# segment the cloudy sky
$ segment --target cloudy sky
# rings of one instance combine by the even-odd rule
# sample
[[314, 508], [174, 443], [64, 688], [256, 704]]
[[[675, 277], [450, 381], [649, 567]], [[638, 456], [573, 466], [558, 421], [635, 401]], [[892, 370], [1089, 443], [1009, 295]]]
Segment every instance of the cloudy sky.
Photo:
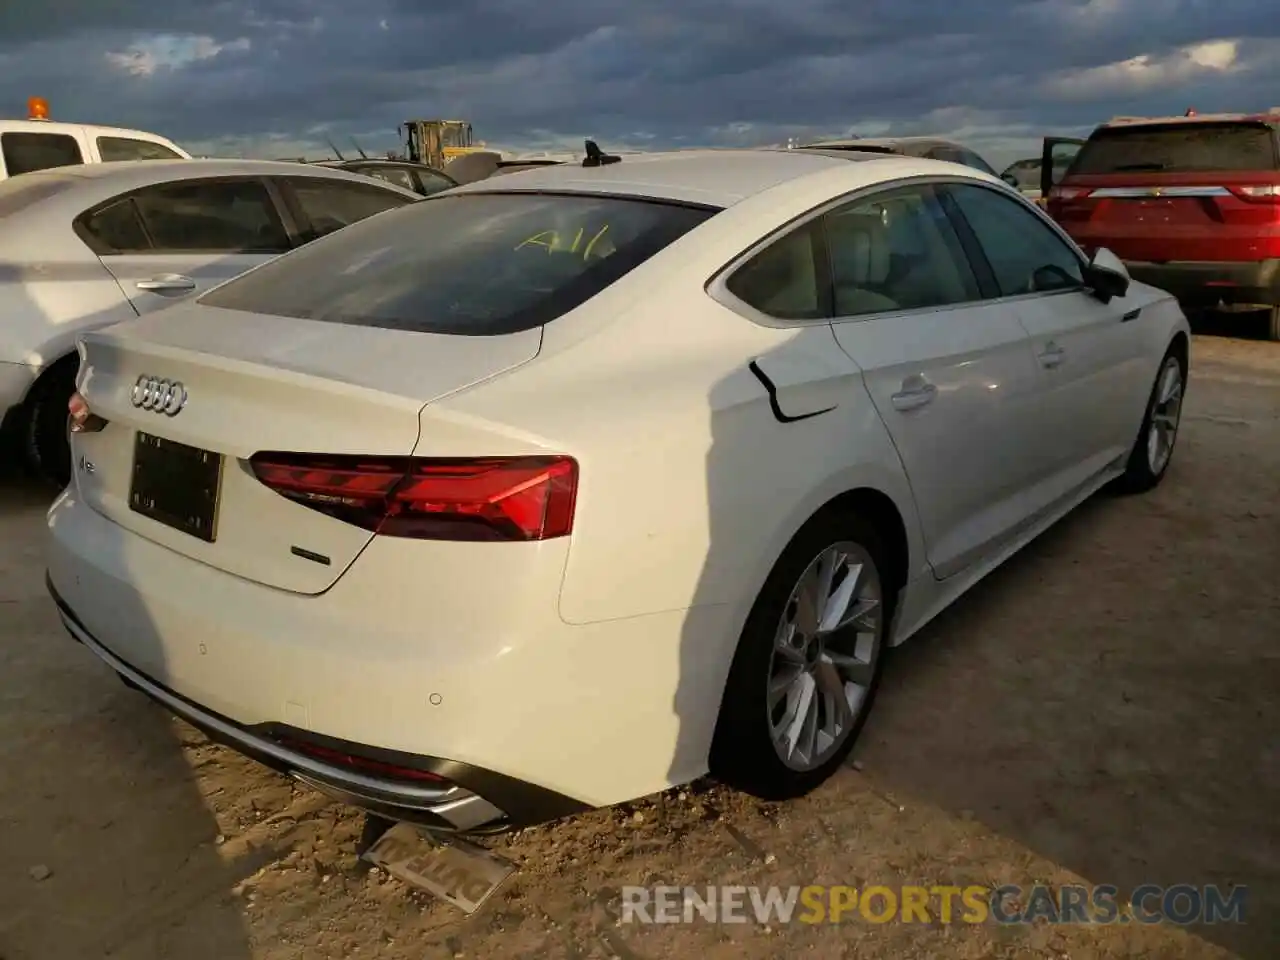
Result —
[[24, 117], [27, 96], [47, 98], [53, 117], [149, 129], [167, 135], [195, 152], [268, 157], [323, 153], [326, 134], [345, 148], [353, 135], [371, 152], [396, 146], [396, 124], [410, 118], [461, 117], [473, 120], [477, 138], [510, 150], [579, 147], [585, 135], [614, 147], [766, 144], [797, 136], [937, 132], [961, 138], [999, 165], [1036, 152], [1040, 135], [1078, 133], [1117, 113], [1140, 114], [1280, 107], [1280, 0], [535, 0], [42, 0], [0, 0], [0, 116]]

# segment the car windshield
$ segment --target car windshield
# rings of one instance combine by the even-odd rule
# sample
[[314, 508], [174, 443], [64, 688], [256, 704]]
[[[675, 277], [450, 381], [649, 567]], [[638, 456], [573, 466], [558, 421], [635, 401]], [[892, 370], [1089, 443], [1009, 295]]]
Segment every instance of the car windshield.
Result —
[[211, 291], [199, 301], [208, 306], [294, 318], [422, 332], [465, 335], [498, 335], [538, 327], [577, 307], [715, 213], [713, 209], [653, 201], [577, 194], [441, 194], [348, 226]]
[[1174, 124], [1109, 127], [1097, 131], [1081, 149], [1069, 170], [1070, 175], [1155, 172], [1239, 172], [1277, 169], [1276, 134], [1269, 125], [1261, 123], [1186, 122]]

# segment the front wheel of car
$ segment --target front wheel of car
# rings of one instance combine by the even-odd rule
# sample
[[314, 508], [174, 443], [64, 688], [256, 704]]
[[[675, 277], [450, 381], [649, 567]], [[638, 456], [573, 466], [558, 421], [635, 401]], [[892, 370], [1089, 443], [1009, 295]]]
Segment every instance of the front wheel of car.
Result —
[[1149, 398], [1140, 432], [1129, 457], [1124, 474], [1117, 480], [1117, 488], [1124, 493], [1140, 493], [1152, 489], [1163, 479], [1171, 460], [1179, 429], [1187, 375], [1187, 365], [1183, 353], [1175, 347], [1170, 348], [1163, 359]]
[[780, 800], [806, 794], [830, 777], [848, 756], [868, 715], [880, 677], [883, 653], [895, 597], [883, 559], [887, 557], [876, 529], [856, 515], [828, 509], [813, 518], [792, 541], [777, 562], [748, 616], [726, 685], [710, 757], [711, 774], [731, 786], [766, 800]]

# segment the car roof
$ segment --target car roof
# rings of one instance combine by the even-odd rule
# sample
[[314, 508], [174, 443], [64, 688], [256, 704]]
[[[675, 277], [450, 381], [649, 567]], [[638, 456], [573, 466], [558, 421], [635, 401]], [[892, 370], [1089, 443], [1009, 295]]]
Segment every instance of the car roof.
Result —
[[238, 159], [175, 159], [171, 160], [119, 161], [63, 166], [22, 174], [23, 178], [50, 178], [69, 179], [83, 183], [86, 190], [92, 190], [95, 184], [112, 194], [169, 180], [180, 180], [234, 176], [316, 176], [349, 180], [366, 184], [369, 178], [337, 168], [286, 161]]
[[172, 142], [159, 134], [144, 130], [67, 121], [0, 118], [0, 125], [6, 132], [29, 132], [63, 134], [85, 131], [95, 135], [118, 135], [132, 138], [139, 137], [167, 142]]
[[1192, 125], [1204, 123], [1267, 123], [1273, 125], [1280, 125], [1280, 107], [1272, 107], [1269, 111], [1252, 113], [1232, 113], [1198, 114], [1158, 117], [1117, 116], [1099, 125], [1097, 130], [1137, 127], [1155, 125]]
[[350, 158], [343, 160], [333, 160], [317, 161], [317, 165], [341, 168], [356, 166], [384, 166], [407, 167], [431, 170], [437, 169], [427, 164], [412, 161], [383, 158]]
[[959, 146], [955, 141], [935, 136], [903, 136], [899, 137], [859, 138], [820, 141], [806, 145], [806, 148], [816, 147], [820, 148], [851, 149], [862, 147], [883, 149], [914, 145], [920, 146], [945, 144]]
[[887, 161], [886, 156], [868, 153], [763, 148], [759, 149], [695, 150], [625, 155], [618, 162], [585, 169], [579, 162], [530, 167], [518, 176], [480, 180], [451, 190], [450, 194], [469, 192], [554, 191], [623, 195], [706, 205], [722, 209], [782, 183], [858, 161], [872, 160]]

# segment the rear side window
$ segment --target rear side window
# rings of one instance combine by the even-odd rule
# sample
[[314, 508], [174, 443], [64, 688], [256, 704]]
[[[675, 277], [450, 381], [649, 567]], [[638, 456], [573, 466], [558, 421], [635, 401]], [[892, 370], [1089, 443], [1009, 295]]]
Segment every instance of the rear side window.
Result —
[[199, 301], [210, 306], [321, 321], [430, 333], [483, 336], [517, 332], [546, 324], [582, 304], [710, 216], [713, 211], [679, 205], [598, 196], [511, 193], [438, 195], [353, 225], [215, 289]]
[[932, 146], [927, 149], [913, 147], [909, 148], [909, 155], [959, 164], [975, 169], [993, 176], [998, 175], [981, 157], [969, 150], [956, 144], [945, 143]]
[[230, 253], [279, 253], [291, 248], [290, 240], [270, 194], [262, 182], [255, 180], [221, 180], [217, 181], [181, 181], [148, 188], [134, 195], [134, 200], [156, 252], [181, 252], [212, 251]]
[[992, 176], [997, 176], [996, 171], [979, 156], [971, 151], [963, 148], [957, 148], [958, 162], [972, 168], [988, 174]]
[[90, 245], [101, 255], [144, 252], [149, 251], [151, 246], [134, 201], [130, 198], [119, 201], [97, 211], [82, 221], [81, 229], [92, 241]]
[[413, 202], [414, 198], [406, 197], [382, 188], [333, 179], [305, 178], [290, 178], [289, 182], [305, 220], [311, 225], [310, 239], [324, 236], [374, 215]]
[[736, 297], [765, 315], [784, 320], [809, 320], [826, 318], [828, 311], [821, 291], [826, 278], [818, 279], [820, 221], [814, 221], [793, 231], [760, 251], [731, 275], [726, 282], [727, 289]]
[[417, 191], [417, 186], [414, 181], [412, 174], [404, 168], [392, 167], [372, 167], [370, 168], [350, 168], [355, 172], [379, 179], [405, 189]]
[[980, 300], [978, 284], [952, 225], [929, 187], [914, 186], [895, 190], [847, 205], [824, 216], [830, 253], [836, 317], [852, 317], [881, 312], [926, 309]]
[[450, 178], [434, 172], [418, 169], [415, 173], [420, 185], [420, 192], [424, 195], [430, 195], [457, 186]]
[[149, 141], [132, 138], [102, 136], [97, 138], [97, 147], [103, 162], [182, 159], [181, 155], [163, 145]]
[[58, 167], [84, 163], [79, 143], [74, 137], [64, 134], [21, 132], [6, 132], [0, 136], [0, 149], [3, 153], [6, 169], [10, 176]]
[[1095, 132], [1081, 149], [1069, 170], [1070, 175], [1093, 174], [1268, 171], [1277, 169], [1276, 133], [1270, 126], [1260, 123], [1233, 123], [1197, 122], [1175, 124], [1104, 128]]

